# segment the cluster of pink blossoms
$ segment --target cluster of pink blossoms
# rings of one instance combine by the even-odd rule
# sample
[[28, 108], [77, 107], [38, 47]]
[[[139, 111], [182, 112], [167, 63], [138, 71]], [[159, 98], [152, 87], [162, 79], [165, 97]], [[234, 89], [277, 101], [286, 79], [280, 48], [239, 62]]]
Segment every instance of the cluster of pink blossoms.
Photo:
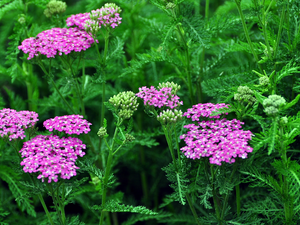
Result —
[[54, 118], [46, 120], [43, 124], [46, 129], [52, 132], [54, 130], [52, 129], [57, 130], [61, 132], [64, 132], [71, 135], [71, 134], [75, 134], [79, 135], [79, 134], [83, 133], [87, 134], [90, 130], [90, 125], [93, 125], [83, 118], [82, 120], [83, 116], [81, 115], [66, 115], [64, 116], [57, 116]]
[[17, 112], [17, 111], [13, 109], [6, 108], [1, 110], [0, 111], [0, 133], [1, 137], [6, 136], [8, 136], [10, 141], [13, 139], [21, 138], [22, 139], [25, 137], [24, 130], [30, 127], [33, 127], [38, 120], [38, 115], [36, 112], [28, 111], [21, 111]]
[[149, 88], [145, 87], [139, 88], [139, 92], [135, 95], [144, 100], [144, 105], [147, 105], [156, 107], [160, 108], [164, 106], [168, 107], [172, 109], [177, 107], [184, 104], [183, 103], [183, 102], [178, 100], [181, 99], [176, 95], [172, 94], [172, 88], [170, 87], [165, 87], [158, 90], [153, 86]]
[[[71, 177], [76, 175], [76, 169], [80, 169], [75, 164], [78, 155], [82, 157], [85, 153], [81, 150], [86, 148], [80, 139], [72, 137], [60, 138], [57, 136], [52, 134], [50, 135], [39, 135], [29, 141], [23, 143], [23, 147], [20, 151], [23, 157], [25, 157], [21, 163], [23, 167], [24, 172], [40, 172], [37, 179], [42, 179], [43, 183], [45, 178], [48, 178], [48, 182], [51, 183], [51, 181], [58, 182], [58, 173], [62, 179], [70, 179]], [[44, 126], [50, 131], [56, 130], [70, 134], [75, 134], [88, 133], [90, 130], [89, 126], [92, 125], [80, 115], [65, 115], [44, 121]]]
[[103, 26], [110, 26], [113, 28], [117, 27], [121, 22], [122, 19], [119, 14], [120, 10], [118, 7], [114, 7], [110, 4], [106, 4], [105, 6], [99, 9], [93, 10], [89, 13], [77, 14], [71, 16], [67, 18], [66, 22], [68, 27], [72, 26], [76, 26], [80, 28], [80, 29], [87, 30], [90, 26], [95, 24], [95, 20], [97, 23], [97, 25], [99, 29]]
[[58, 173], [62, 179], [70, 179], [71, 177], [76, 175], [76, 169], [80, 169], [74, 164], [78, 156], [82, 157], [86, 153], [81, 150], [86, 148], [80, 139], [71, 137], [64, 138], [60, 138], [55, 135], [50, 135], [46, 136], [42, 135], [38, 135], [30, 140], [31, 141], [24, 142], [23, 148], [20, 151], [22, 157], [25, 157], [21, 163], [22, 166], [24, 166], [23, 170], [30, 173], [37, 172], [41, 174], [36, 178], [42, 179], [43, 183], [45, 178], [48, 178], [48, 183], [51, 183], [51, 181], [58, 182]]
[[80, 29], [83, 30], [85, 30], [86, 24], [87, 21], [90, 20], [90, 13], [88, 12], [86, 13], [82, 13], [71, 15], [71, 16], [67, 18], [66, 22], [67, 26], [71, 27], [72, 26], [76, 26]]
[[[214, 116], [210, 116], [211, 113], [225, 107], [228, 108], [229, 105], [224, 104], [226, 103], [215, 104], [209, 103], [204, 103], [206, 104], [201, 104], [193, 105], [193, 107], [188, 109], [187, 112], [186, 112], [182, 115], [192, 119], [192, 121], [199, 121], [199, 117], [220, 118], [220, 116], [218, 115]], [[227, 112], [226, 115], [228, 114]]]
[[94, 42], [93, 38], [86, 32], [77, 28], [51, 28], [53, 29], [43, 31], [36, 36], [36, 38], [32, 37], [25, 39], [22, 43], [18, 48], [25, 53], [29, 53], [29, 57], [27, 59], [29, 60], [40, 54], [45, 55], [49, 58], [51, 57], [54, 58], [57, 53], [62, 56], [62, 53], [67, 54], [71, 53], [72, 51], [79, 52], [83, 51], [91, 47]]
[[[234, 163], [236, 157], [247, 158], [247, 154], [253, 151], [253, 148], [249, 147], [247, 142], [252, 138], [253, 134], [249, 131], [245, 131], [240, 129], [243, 123], [236, 119], [232, 120], [222, 119], [222, 120], [198, 122], [198, 125], [192, 124], [185, 125], [184, 127], [190, 130], [185, 134], [179, 137], [185, 141], [186, 145], [181, 149], [187, 158], [195, 159], [199, 159], [202, 157], [209, 157], [210, 163], [212, 164], [221, 165], [221, 162]], [[209, 117], [210, 113], [203, 111], [203, 108], [208, 108], [204, 106], [202, 108], [200, 103], [198, 106], [199, 112], [196, 111], [196, 107], [193, 107], [186, 116], [190, 118], [192, 113], [195, 117], [191, 119], [194, 121], [199, 121], [199, 115], [205, 117]], [[214, 112], [217, 106], [211, 104], [210, 107]], [[223, 107], [227, 107], [224, 104]]]

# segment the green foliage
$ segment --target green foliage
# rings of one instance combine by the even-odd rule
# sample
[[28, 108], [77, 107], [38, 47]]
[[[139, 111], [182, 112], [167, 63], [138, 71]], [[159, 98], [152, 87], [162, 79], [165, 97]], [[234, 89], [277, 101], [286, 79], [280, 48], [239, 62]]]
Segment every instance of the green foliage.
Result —
[[186, 199], [185, 195], [188, 189], [188, 185], [189, 181], [187, 172], [189, 171], [190, 166], [191, 165], [187, 163], [187, 164], [183, 161], [181, 161], [181, 166], [178, 171], [173, 163], [171, 163], [167, 166], [161, 169], [166, 173], [167, 179], [171, 182], [170, 187], [172, 187], [174, 191], [175, 192], [171, 194], [166, 197], [173, 200], [173, 201], [177, 201], [184, 205], [186, 204]]
[[143, 206], [134, 206], [121, 204], [117, 201], [111, 200], [112, 201], [108, 201], [104, 206], [99, 206], [95, 205], [91, 208], [94, 210], [101, 210], [111, 212], [128, 212], [144, 214], [151, 215], [155, 215], [159, 213], [150, 210]]
[[18, 175], [16, 174], [14, 170], [5, 165], [1, 165], [0, 168], [0, 178], [5, 181], [8, 185], [12, 195], [14, 196], [18, 204], [22, 211], [26, 210], [26, 212], [30, 215], [34, 217], [36, 217], [36, 212], [34, 208], [31, 204], [32, 203], [30, 199], [25, 196], [27, 191], [27, 190], [24, 189], [20, 183]]

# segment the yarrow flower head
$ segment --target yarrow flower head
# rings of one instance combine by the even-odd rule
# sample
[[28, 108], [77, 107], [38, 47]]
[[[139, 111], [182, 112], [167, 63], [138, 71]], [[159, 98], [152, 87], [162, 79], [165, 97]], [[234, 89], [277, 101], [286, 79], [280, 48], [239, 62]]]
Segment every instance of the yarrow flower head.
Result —
[[268, 98], [263, 101], [263, 105], [265, 109], [265, 113], [270, 116], [276, 116], [279, 112], [280, 108], [284, 106], [286, 104], [286, 100], [282, 97], [278, 95], [269, 95]]
[[93, 38], [86, 32], [77, 28], [51, 28], [53, 29], [43, 31], [36, 36], [36, 38], [32, 37], [25, 39], [19, 47], [18, 45], [18, 49], [23, 51], [25, 53], [29, 53], [29, 57], [27, 59], [29, 60], [41, 54], [47, 56], [47, 58], [54, 58], [57, 54], [62, 55], [63, 53], [67, 55], [73, 51], [78, 52], [84, 51], [89, 48], [94, 42]]
[[21, 138], [22, 140], [25, 136], [25, 132], [24, 130], [30, 127], [33, 127], [38, 120], [38, 115], [36, 112], [28, 111], [21, 111], [17, 112], [16, 110], [7, 108], [3, 108], [5, 109], [0, 110], [0, 133], [1, 137], [9, 136], [9, 142], [13, 139]]
[[160, 108], [163, 107], [167, 107], [172, 109], [177, 107], [184, 104], [183, 103], [183, 102], [178, 100], [180, 99], [177, 95], [173, 94], [172, 93], [172, 87], [166, 87], [160, 88], [158, 91], [153, 85], [149, 88], [145, 87], [139, 88], [139, 92], [135, 95], [144, 100], [144, 105], [152, 106]]
[[90, 125], [93, 125], [83, 118], [82, 120], [83, 116], [81, 115], [66, 115], [64, 116], [57, 116], [54, 118], [46, 120], [43, 124], [46, 129], [52, 132], [54, 130], [61, 131], [59, 132], [64, 132], [71, 135], [71, 134], [75, 134], [79, 135], [83, 133], [87, 134], [90, 130]]
[[171, 94], [176, 95], [177, 93], [181, 88], [181, 86], [173, 82], [162, 82], [164, 83], [159, 83], [158, 88], [158, 89], [167, 88], [165, 87], [170, 88], [172, 88], [171, 93]]
[[103, 7], [99, 9], [93, 10], [90, 12], [82, 14], [78, 14], [70, 16], [66, 21], [68, 27], [69, 26], [76, 26], [83, 30], [85, 30], [88, 32], [96, 33], [102, 26], [106, 27], [110, 27], [114, 28], [118, 26], [121, 22], [122, 18], [120, 17], [121, 9], [116, 4], [112, 3], [108, 3], [103, 6]]
[[49, 0], [51, 1], [47, 4], [47, 8], [44, 11], [44, 15], [49, 18], [56, 14], [61, 14], [66, 11], [66, 8], [67, 6], [65, 2], [54, 0]]
[[163, 124], [174, 123], [175, 123], [181, 120], [182, 118], [182, 114], [183, 114], [181, 110], [173, 109], [175, 110], [166, 109], [168, 110], [164, 110], [157, 116], [157, 120]]
[[130, 118], [137, 109], [139, 104], [137, 102], [137, 98], [133, 92], [129, 91], [125, 92], [121, 92], [117, 95], [115, 95], [109, 99], [109, 101], [115, 108], [118, 112], [118, 114], [121, 118], [128, 119]]
[[80, 139], [71, 137], [64, 138], [60, 138], [55, 135], [50, 135], [46, 136], [42, 135], [39, 135], [24, 143], [20, 152], [23, 158], [24, 158], [20, 164], [25, 167], [23, 167], [24, 172], [33, 173], [37, 172], [40, 173], [37, 178], [42, 179], [43, 183], [45, 178], [48, 178], [48, 183], [51, 183], [52, 181], [57, 182], [59, 173], [62, 179], [69, 179], [74, 176], [76, 176], [76, 169], [80, 169], [75, 164], [76, 160], [78, 156], [82, 157], [86, 154], [82, 150], [86, 148]]
[[254, 150], [247, 144], [247, 140], [251, 140], [253, 134], [249, 131], [240, 130], [242, 122], [236, 119], [232, 120], [221, 119], [223, 120], [211, 121], [206, 121], [198, 122], [199, 125], [191, 124], [183, 126], [189, 130], [186, 134], [179, 137], [185, 140], [186, 146], [180, 149], [184, 153], [187, 158], [195, 159], [199, 159], [202, 157], [209, 157], [210, 163], [212, 164], [221, 165], [222, 162], [233, 163], [235, 162], [235, 158], [239, 157], [244, 159], [247, 158], [247, 154]]
[[[210, 115], [214, 112], [219, 110], [217, 109], [225, 108], [229, 108], [229, 105], [224, 103], [217, 104], [209, 103], [203, 103], [205, 104], [200, 103], [196, 105], [191, 106], [193, 107], [191, 108], [190, 108], [182, 115], [192, 119], [192, 121], [199, 121], [199, 118], [202, 117], [216, 118], [220, 118], [220, 115], [212, 116]], [[226, 115], [229, 113], [225, 113]]]
[[234, 94], [234, 99], [240, 102], [245, 102], [251, 104], [255, 103], [256, 101], [255, 97], [254, 96], [253, 97], [254, 93], [248, 86], [239, 86], [237, 90], [237, 93]]

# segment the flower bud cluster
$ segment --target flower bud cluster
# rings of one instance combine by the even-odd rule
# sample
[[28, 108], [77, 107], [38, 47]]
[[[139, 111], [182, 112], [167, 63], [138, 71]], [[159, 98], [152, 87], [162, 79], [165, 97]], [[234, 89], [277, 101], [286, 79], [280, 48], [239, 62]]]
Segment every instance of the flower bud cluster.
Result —
[[136, 111], [139, 104], [137, 102], [137, 98], [133, 92], [129, 91], [125, 92], [122, 92], [117, 95], [115, 95], [109, 99], [109, 102], [118, 110], [118, 114], [121, 118], [128, 119], [131, 117], [132, 117], [133, 113]]
[[105, 127], [100, 127], [99, 132], [98, 130], [97, 135], [101, 138], [106, 138], [108, 136], [107, 131]]
[[260, 77], [259, 80], [259, 85], [264, 86], [268, 86], [270, 83], [269, 77], [267, 76], [262, 76], [264, 77]]
[[175, 110], [166, 109], [168, 110], [164, 110], [157, 116], [157, 120], [161, 123], [164, 124], [175, 123], [181, 120], [183, 115], [182, 111], [181, 110], [173, 109]]
[[181, 86], [177, 84], [176, 84], [173, 82], [165, 82], [163, 83], [159, 83], [158, 88], [158, 89], [167, 88], [172, 88], [171, 93], [171, 94], [176, 95], [179, 90], [180, 90]]
[[128, 134], [125, 134], [126, 143], [127, 142], [133, 142], [135, 139], [135, 137], [127, 133]]
[[13, 139], [21, 138], [21, 139], [25, 138], [25, 132], [24, 130], [28, 128], [33, 127], [38, 120], [38, 115], [36, 112], [28, 111], [21, 111], [17, 112], [16, 110], [7, 108], [3, 108], [5, 109], [0, 110], [0, 133], [1, 137], [5, 137], [8, 136], [10, 142]]
[[282, 97], [278, 95], [269, 95], [268, 98], [263, 101], [263, 105], [265, 109], [264, 111], [267, 115], [271, 116], [275, 116], [279, 113], [279, 109], [285, 105], [286, 104], [286, 100]]
[[44, 11], [45, 16], [49, 18], [56, 14], [60, 14], [66, 11], [66, 7], [67, 7], [66, 3], [61, 1], [55, 0], [49, 0], [51, 1], [47, 4], [47, 8]]
[[255, 96], [254, 98], [254, 93], [249, 87], [245, 86], [239, 86], [237, 91], [239, 92], [237, 93], [235, 93], [234, 96], [234, 100], [236, 100], [240, 102], [245, 102], [251, 104], [255, 103], [256, 101]]

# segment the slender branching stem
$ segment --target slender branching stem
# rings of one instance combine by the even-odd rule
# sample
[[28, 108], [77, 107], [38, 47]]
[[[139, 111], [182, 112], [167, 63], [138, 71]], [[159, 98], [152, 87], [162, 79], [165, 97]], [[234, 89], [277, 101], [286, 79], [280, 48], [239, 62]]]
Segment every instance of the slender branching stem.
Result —
[[243, 27], [246, 38], [249, 45], [252, 53], [256, 61], [258, 66], [259, 66], [261, 72], [263, 71], [260, 64], [258, 62], [259, 60], [257, 55], [255, 51], [251, 40], [249, 34], [245, 20], [244, 15], [241, 8], [241, 2], [239, 0], [235, 0], [236, 6], [237, 4], [238, 12], [239, 12]]
[[62, 95], [58, 88], [53, 80], [50, 76], [50, 75], [45, 69], [44, 65], [41, 63], [39, 63], [39, 65], [45, 74], [47, 75], [51, 82], [53, 86], [59, 95], [62, 100], [63, 100], [66, 105], [71, 111], [72, 113], [76, 114], [76, 112], [74, 110], [69, 104], [66, 100]]

